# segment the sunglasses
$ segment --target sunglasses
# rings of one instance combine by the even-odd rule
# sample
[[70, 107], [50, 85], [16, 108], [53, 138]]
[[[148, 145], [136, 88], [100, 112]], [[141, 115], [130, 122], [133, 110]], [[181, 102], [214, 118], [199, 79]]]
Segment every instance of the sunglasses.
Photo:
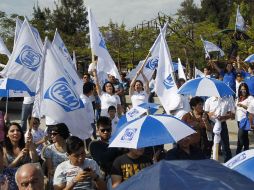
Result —
[[59, 134], [60, 133], [52, 132], [48, 134], [51, 136], [55, 136]]
[[101, 129], [99, 130], [103, 133], [107, 131], [108, 133], [112, 131], [112, 129], [110, 128], [104, 128], [106, 129]]

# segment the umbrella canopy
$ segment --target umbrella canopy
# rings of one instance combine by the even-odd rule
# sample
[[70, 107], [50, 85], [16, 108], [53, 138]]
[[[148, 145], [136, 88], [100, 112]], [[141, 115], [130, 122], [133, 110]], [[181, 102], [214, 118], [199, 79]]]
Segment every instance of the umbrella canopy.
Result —
[[0, 97], [20, 97], [31, 96], [28, 94], [32, 92], [21, 82], [17, 80], [13, 79], [5, 78], [1, 78], [0, 81]]
[[149, 115], [136, 119], [125, 124], [116, 131], [111, 138], [109, 147], [135, 148], [135, 149], [140, 148], [159, 145], [164, 144], [173, 143], [177, 142], [183, 138], [192, 134], [196, 132], [192, 128], [180, 120], [172, 116], [159, 114], [157, 115]]
[[139, 105], [131, 108], [127, 113], [126, 111], [126, 120], [129, 121], [130, 121], [139, 117], [143, 114], [145, 113], [154, 114], [159, 108], [159, 104], [153, 103], [143, 103]]
[[249, 63], [253, 63], [254, 61], [254, 54], [250, 55], [243, 61]]
[[251, 190], [254, 186], [254, 182], [253, 182], [244, 176], [226, 167], [215, 161], [211, 160], [185, 160], [181, 161], [161, 161], [153, 165], [142, 170], [137, 174], [133, 176], [129, 179], [120, 184], [116, 190], [139, 190], [143, 189], [148, 190], [166, 190], [171, 189], [178, 190], [185, 190], [216, 189], [231, 190], [236, 189], [243, 190]]
[[236, 171], [249, 178], [253, 181], [254, 181], [254, 149], [250, 149], [252, 150], [248, 150], [236, 155], [236, 156], [232, 158], [227, 162], [224, 165], [231, 169], [235, 170]]
[[178, 93], [179, 94], [184, 94], [194, 96], [204, 96], [213, 97], [211, 96], [218, 97], [222, 97], [236, 94], [231, 89], [230, 87], [229, 87], [223, 82], [219, 80], [211, 78], [203, 77], [202, 78], [198, 78], [194, 79], [188, 81], [179, 88]]

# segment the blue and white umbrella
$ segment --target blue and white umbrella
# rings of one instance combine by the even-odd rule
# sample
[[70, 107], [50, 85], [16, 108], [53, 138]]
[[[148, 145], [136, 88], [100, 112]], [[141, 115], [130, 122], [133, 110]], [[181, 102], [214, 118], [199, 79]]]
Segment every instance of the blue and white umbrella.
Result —
[[154, 114], [159, 108], [159, 104], [153, 103], [143, 103], [139, 105], [131, 108], [130, 110], [126, 112], [126, 120], [129, 121], [133, 120], [139, 117], [145, 113], [152, 114]]
[[243, 61], [249, 63], [253, 63], [254, 61], [254, 54], [250, 55]]
[[23, 83], [18, 80], [6, 78], [1, 78], [0, 81], [0, 97], [22, 97], [31, 96], [29, 95], [33, 93], [27, 88], [27, 86], [23, 84]]
[[172, 116], [160, 114], [158, 115], [148, 115], [134, 120], [125, 124], [116, 131], [111, 138], [110, 141], [109, 147], [114, 147], [133, 148], [135, 149], [140, 148], [159, 145], [164, 144], [175, 143], [187, 136], [188, 136], [196, 132], [192, 128], [180, 120]]
[[178, 94], [182, 94], [194, 96], [220, 97], [228, 96], [233, 95], [235, 94], [233, 90], [223, 82], [219, 80], [211, 78], [203, 77], [204, 78], [199, 78], [193, 79], [188, 81], [179, 88], [178, 93]]
[[238, 154], [232, 158], [224, 164], [225, 166], [236, 171], [249, 178], [253, 181], [254, 181], [254, 149], [250, 149], [252, 150], [247, 150]]

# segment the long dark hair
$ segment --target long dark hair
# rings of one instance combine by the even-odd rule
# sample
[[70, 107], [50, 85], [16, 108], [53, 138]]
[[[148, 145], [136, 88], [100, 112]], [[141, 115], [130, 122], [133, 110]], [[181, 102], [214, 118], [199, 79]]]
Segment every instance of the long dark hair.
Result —
[[5, 136], [4, 145], [6, 149], [6, 150], [8, 153], [13, 155], [13, 146], [9, 138], [10, 137], [7, 137], [8, 132], [10, 129], [10, 127], [14, 125], [17, 126], [17, 127], [21, 134], [21, 137], [19, 141], [18, 146], [21, 150], [22, 149], [25, 147], [25, 142], [24, 133], [21, 127], [18, 123], [14, 122], [10, 122], [12, 123], [7, 124], [4, 129], [5, 133]]
[[248, 97], [250, 95], [248, 85], [246, 83], [242, 83], [239, 85], [238, 92], [238, 97], [241, 97], [242, 95], [241, 87], [245, 87], [246, 91], [246, 97]]
[[112, 88], [112, 93], [115, 94], [115, 88], [113, 84], [111, 82], [107, 81], [108, 82], [105, 82], [102, 88], [103, 91], [106, 92], [106, 86], [107, 84], [111, 84]]

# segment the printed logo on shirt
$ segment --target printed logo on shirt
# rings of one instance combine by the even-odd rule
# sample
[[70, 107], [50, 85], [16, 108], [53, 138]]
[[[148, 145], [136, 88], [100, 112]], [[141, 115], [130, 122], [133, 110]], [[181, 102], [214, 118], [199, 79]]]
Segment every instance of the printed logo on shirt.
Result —
[[22, 65], [27, 68], [33, 71], [36, 71], [40, 65], [41, 60], [42, 56], [41, 54], [40, 54], [31, 47], [29, 45], [25, 45], [21, 51], [19, 55], [16, 59], [15, 62], [21, 65]]
[[61, 78], [57, 80], [48, 88], [48, 89], [45, 94], [44, 98], [47, 99], [49, 99], [55, 102], [59, 105], [67, 112], [73, 111], [82, 108], [84, 108], [84, 105], [80, 98], [76, 95], [74, 91], [68, 83], [66, 79], [65, 78]]
[[134, 129], [128, 128], [126, 129], [124, 134], [121, 138], [122, 141], [131, 141], [133, 138], [137, 130], [138, 129]]

